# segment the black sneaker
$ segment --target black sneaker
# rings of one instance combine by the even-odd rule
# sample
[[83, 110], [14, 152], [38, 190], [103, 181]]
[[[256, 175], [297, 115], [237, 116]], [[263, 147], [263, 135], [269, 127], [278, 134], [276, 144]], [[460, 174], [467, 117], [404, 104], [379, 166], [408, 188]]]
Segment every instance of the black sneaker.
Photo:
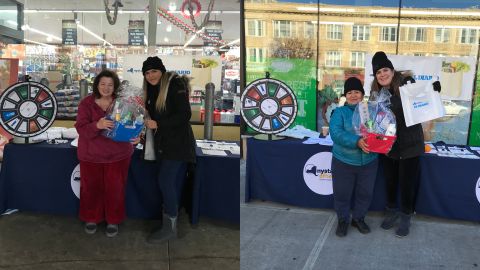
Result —
[[348, 225], [349, 225], [347, 221], [343, 219], [339, 219], [336, 231], [336, 235], [339, 237], [345, 237], [347, 234], [348, 229]]
[[352, 226], [357, 228], [358, 229], [360, 233], [365, 234], [370, 233], [370, 229], [368, 225], [365, 223], [363, 218], [361, 219], [352, 219], [352, 223], [351, 224]]
[[95, 234], [95, 233], [97, 229], [97, 224], [95, 224], [97, 223], [87, 222], [84, 227], [85, 232], [88, 234]]
[[119, 230], [118, 229], [118, 224], [108, 224], [106, 228], [106, 236], [109, 237], [113, 237], [117, 235]]

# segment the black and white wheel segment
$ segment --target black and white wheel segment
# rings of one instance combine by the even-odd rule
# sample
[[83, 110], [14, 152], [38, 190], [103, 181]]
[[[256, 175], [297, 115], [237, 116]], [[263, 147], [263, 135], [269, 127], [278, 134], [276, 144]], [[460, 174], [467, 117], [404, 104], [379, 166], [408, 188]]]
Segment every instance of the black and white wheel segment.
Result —
[[57, 111], [57, 103], [54, 95], [45, 85], [35, 82], [22, 82], [13, 85], [6, 89], [0, 96], [0, 124], [6, 131], [15, 136], [22, 137], [32, 137], [46, 131], [54, 122]]
[[242, 116], [248, 126], [258, 132], [266, 134], [274, 134], [279, 133], [287, 129], [294, 122], [297, 112], [297, 103], [296, 98], [292, 90], [284, 83], [275, 79], [264, 78], [254, 81], [247, 86], [241, 97], [242, 110], [241, 110]]

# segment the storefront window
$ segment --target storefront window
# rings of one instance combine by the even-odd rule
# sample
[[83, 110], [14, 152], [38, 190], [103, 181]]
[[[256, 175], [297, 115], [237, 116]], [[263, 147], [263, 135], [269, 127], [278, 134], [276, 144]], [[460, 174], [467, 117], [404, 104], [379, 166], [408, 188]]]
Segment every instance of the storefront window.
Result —
[[[84, 7], [74, 1], [57, 1], [55, 6], [35, 1], [25, 1], [25, 19], [14, 27], [24, 30], [23, 51], [9, 44], [0, 47], [0, 56], [20, 59], [19, 77], [30, 76], [32, 80], [48, 83], [49, 88], [59, 96], [60, 104], [57, 119], [75, 120], [79, 99], [79, 84], [84, 80], [91, 86], [94, 78], [102, 69], [110, 69], [116, 71], [123, 84], [141, 88], [143, 84], [142, 63], [151, 53], [161, 57], [167, 69], [190, 77], [192, 89], [190, 96], [192, 111], [192, 121], [200, 125], [203, 120], [205, 89], [207, 83], [213, 83], [215, 87], [214, 101], [215, 117], [214, 122], [229, 125], [239, 125], [239, 119], [235, 122], [235, 115], [241, 112], [234, 107], [234, 99], [240, 95], [239, 85], [240, 77], [240, 53], [239, 46], [240, 6], [237, 0], [215, 1], [202, 0], [198, 1], [203, 9], [197, 14], [190, 16], [181, 7], [161, 0], [157, 5], [156, 37], [153, 44], [149, 44], [149, 23], [148, 0], [125, 2], [115, 15], [111, 6], [107, 15], [103, 0], [99, 6]], [[16, 17], [17, 5], [1, 5], [0, 22], [13, 27]], [[249, 34], [260, 37], [265, 35], [265, 21], [257, 20], [249, 23]], [[260, 47], [253, 50], [251, 58], [255, 62], [265, 61], [266, 48]], [[62, 96], [72, 94], [75, 101]]]
[[446, 113], [445, 117], [431, 121], [423, 123], [425, 139], [432, 142], [441, 141], [454, 144], [467, 144], [469, 135], [473, 88], [475, 77], [475, 68], [478, 57], [478, 25], [470, 19], [474, 16], [479, 16], [480, 12], [473, 1], [465, 1], [461, 3], [440, 1], [429, 1], [423, 2], [411, 0], [404, 0], [400, 20], [401, 31], [407, 32], [407, 42], [399, 42], [398, 47], [398, 55], [417, 56], [411, 60], [415, 67], [409, 68], [417, 81], [432, 81], [439, 80], [442, 86], [441, 96]]
[[[245, 22], [246, 36], [245, 40], [246, 64], [246, 83], [248, 84], [258, 79], [266, 78], [266, 76], [282, 82], [292, 90], [296, 96], [298, 108], [294, 125], [302, 125], [311, 129], [315, 129], [316, 96], [315, 91], [316, 87], [317, 43], [317, 37], [319, 29], [317, 4], [307, 3], [297, 3], [293, 1], [276, 1], [268, 0], [260, 1], [250, 0], [245, 2]], [[261, 108], [255, 108], [249, 111], [249, 117], [261, 127], [268, 128], [285, 122], [283, 117], [288, 117], [291, 113], [286, 109], [280, 113], [279, 118], [267, 112], [263, 113]], [[263, 21], [264, 36], [252, 35], [253, 27], [250, 21]], [[273, 88], [270, 94], [282, 96], [280, 92], [276, 93]], [[246, 133], [254, 133], [253, 129], [247, 128]], [[343, 34], [334, 31], [335, 37]], [[278, 109], [283, 105], [279, 103]], [[325, 34], [327, 29], [322, 29]]]
[[[398, 69], [405, 72], [415, 69], [420, 70], [414, 76], [419, 80], [439, 80], [442, 84], [442, 95], [447, 115], [443, 118], [424, 125], [425, 139], [450, 143], [466, 144], [468, 139], [471, 145], [480, 145], [480, 128], [475, 127], [474, 122], [480, 127], [480, 103], [478, 91], [473, 94], [473, 87], [475, 67], [478, 61], [479, 27], [477, 21], [471, 19], [480, 16], [480, 11], [475, 1], [436, 1], [400, 0], [369, 1], [371, 5], [357, 4], [358, 1], [344, 1], [326, 0], [316, 4], [311, 1], [295, 1], [269, 1], [268, 5], [257, 4], [248, 0], [245, 5], [245, 18], [250, 19], [266, 19], [266, 35], [262, 39], [246, 36], [245, 44], [249, 55], [249, 48], [265, 47], [269, 49], [265, 66], [260, 66], [247, 63], [247, 84], [259, 76], [257, 72], [261, 70], [269, 71], [268, 60], [273, 56], [291, 60], [301, 49], [305, 48], [293, 32], [303, 30], [305, 38], [312, 37], [312, 27], [318, 34], [317, 44], [310, 46], [313, 63], [317, 70], [315, 78], [316, 82], [316, 126], [308, 128], [320, 130], [322, 125], [328, 125], [329, 115], [343, 91], [343, 82], [348, 78], [354, 76], [365, 82], [365, 89], [368, 96], [373, 75], [364, 73], [366, 69], [371, 70], [371, 56], [377, 51], [384, 51], [396, 61], [405, 61], [409, 57], [415, 61], [425, 61], [425, 69], [418, 65], [408, 68], [398, 64]], [[303, 123], [303, 119], [310, 119], [312, 111], [303, 111], [296, 124]], [[434, 61], [436, 66], [435, 75], [422, 74], [421, 70], [427, 71]], [[288, 43], [284, 40], [297, 38], [297, 43]], [[296, 44], [289, 49], [285, 48], [286, 44]], [[268, 31], [274, 31], [273, 35], [269, 35]], [[309, 94], [302, 92], [302, 97]], [[270, 26], [268, 20], [274, 22]], [[285, 73], [280, 77], [288, 77]]]

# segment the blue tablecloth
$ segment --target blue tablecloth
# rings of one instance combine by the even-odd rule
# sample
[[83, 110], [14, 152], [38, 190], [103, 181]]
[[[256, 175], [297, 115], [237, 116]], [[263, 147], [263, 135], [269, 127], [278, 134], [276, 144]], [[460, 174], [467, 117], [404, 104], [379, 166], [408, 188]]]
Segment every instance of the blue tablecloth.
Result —
[[[0, 173], [0, 214], [7, 209], [16, 209], [53, 214], [78, 215], [79, 200], [72, 190], [72, 173], [78, 164], [76, 149], [68, 144], [53, 144], [41, 143], [30, 145], [7, 144], [4, 151], [4, 160]], [[192, 223], [198, 222], [200, 214], [228, 221], [239, 222], [239, 175], [239, 160], [239, 156], [230, 154], [226, 157], [205, 156], [197, 148], [197, 162], [193, 192], [192, 209]], [[126, 205], [127, 215], [132, 218], [156, 218], [160, 216], [162, 202], [160, 193], [156, 181], [156, 168], [155, 163], [140, 160], [141, 151], [135, 151], [132, 157], [127, 184], [126, 199]]]
[[[313, 145], [302, 144], [303, 140], [291, 139], [276, 141], [263, 141], [250, 138], [247, 143], [246, 200], [257, 199], [278, 202], [297, 206], [317, 208], [333, 208], [333, 195], [321, 195], [310, 190], [304, 180], [303, 172], [306, 161], [312, 156], [320, 152], [331, 152], [331, 146]], [[480, 159], [467, 159], [447, 157], [441, 157], [425, 153], [421, 158], [421, 178], [416, 210], [419, 213], [448, 218], [476, 221], [480, 221], [480, 202], [475, 192], [480, 192]], [[383, 210], [385, 203], [385, 185], [381, 166], [379, 166], [371, 210]]]

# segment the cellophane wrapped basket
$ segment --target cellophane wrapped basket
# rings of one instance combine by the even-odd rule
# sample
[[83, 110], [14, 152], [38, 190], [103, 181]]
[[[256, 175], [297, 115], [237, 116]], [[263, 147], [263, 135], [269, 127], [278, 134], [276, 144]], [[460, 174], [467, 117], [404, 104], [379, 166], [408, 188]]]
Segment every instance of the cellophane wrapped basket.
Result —
[[394, 114], [389, 108], [391, 95], [387, 89], [383, 89], [378, 92], [372, 92], [369, 102], [361, 101], [356, 107], [352, 119], [352, 123], [356, 133], [357, 134], [365, 138], [367, 144], [368, 144], [370, 152], [382, 153], [386, 154], [390, 151], [396, 139], [396, 122]]
[[115, 141], [124, 142], [128, 142], [132, 139], [138, 137], [142, 131], [144, 126], [144, 121], [145, 111], [143, 99], [137, 94], [142, 92], [135, 87], [126, 85], [120, 96], [116, 98], [111, 107], [107, 111], [107, 118], [114, 121], [114, 127], [110, 130], [104, 131], [103, 135]]

